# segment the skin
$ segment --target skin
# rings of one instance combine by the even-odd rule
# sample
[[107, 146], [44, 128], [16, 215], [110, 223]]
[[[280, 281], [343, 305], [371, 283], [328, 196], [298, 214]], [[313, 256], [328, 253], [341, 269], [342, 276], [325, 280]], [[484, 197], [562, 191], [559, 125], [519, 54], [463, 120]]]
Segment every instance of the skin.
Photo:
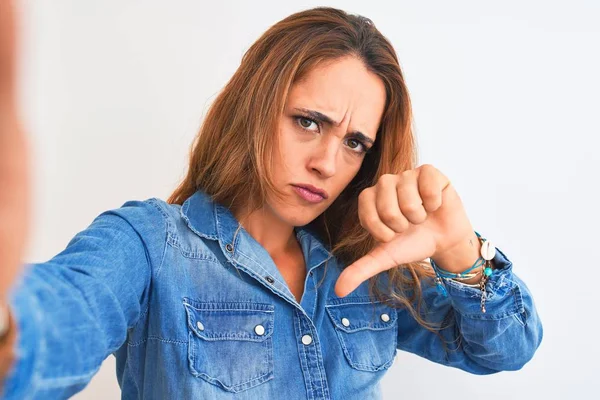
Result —
[[[285, 110], [280, 118], [278, 134], [279, 148], [275, 155], [275, 184], [287, 194], [283, 202], [270, 197], [263, 208], [249, 216], [243, 227], [270, 253], [297, 300], [301, 298], [306, 272], [302, 253], [293, 233], [293, 227], [304, 225], [318, 216], [333, 202], [359, 171], [365, 155], [359, 154], [363, 147], [349, 132], [360, 131], [374, 141], [385, 106], [385, 87], [378, 77], [366, 69], [361, 60], [350, 56], [314, 68], [304, 79], [293, 86], [286, 102]], [[365, 281], [376, 274], [399, 265], [431, 258], [441, 267], [451, 272], [460, 272], [470, 267], [478, 258], [481, 245], [466, 214], [461, 199], [447, 177], [431, 164], [426, 164], [398, 174], [384, 174], [375, 185], [364, 190], [359, 195], [359, 217], [361, 224], [379, 243], [371, 252], [346, 268], [339, 277], [334, 290], [339, 297], [344, 297]], [[293, 190], [293, 183], [308, 183], [325, 190], [330, 196], [318, 204], [311, 204], [300, 198]], [[297, 108], [315, 110], [327, 115], [339, 124], [320, 125], [303, 117]], [[478, 282], [477, 277], [464, 283]]]
[[[353, 57], [346, 57], [317, 67], [293, 86], [280, 119], [277, 134], [279, 145], [275, 152], [275, 183], [288, 195], [282, 202], [268, 197], [265, 206], [245, 219], [244, 227], [270, 254], [297, 298], [302, 295], [305, 270], [303, 257], [293, 232], [293, 227], [307, 224], [328, 208], [358, 172], [364, 158], [363, 146], [351, 132], [359, 130], [374, 142], [384, 109], [385, 99], [384, 85], [377, 76], [367, 70], [361, 61]], [[335, 291], [338, 296], [345, 296], [371, 276], [400, 264], [417, 261], [430, 257], [443, 268], [451, 272], [459, 272], [471, 266], [479, 255], [480, 244], [467, 217], [459, 197], [447, 178], [433, 166], [426, 164], [412, 170], [382, 176], [377, 184], [359, 193], [359, 214], [361, 225], [380, 243], [374, 250], [345, 269], [336, 283]], [[16, 83], [17, 38], [13, 3], [9, 0], [0, 0], [0, 185], [0, 266], [0, 303], [6, 303], [7, 293], [20, 271], [29, 225], [30, 211], [29, 144], [19, 121], [15, 89]], [[307, 203], [293, 191], [293, 183], [309, 183], [328, 192], [329, 198], [317, 204]], [[316, 110], [331, 117], [335, 124], [317, 124], [302, 117], [297, 108]]]
[[[275, 155], [274, 181], [287, 195], [283, 202], [270, 196], [262, 209], [248, 216], [243, 226], [270, 254], [284, 275], [303, 281], [304, 265], [300, 249], [293, 232], [294, 226], [302, 226], [313, 220], [331, 205], [358, 172], [364, 159], [363, 150], [373, 145], [368, 143], [364, 146], [351, 132], [359, 131], [374, 141], [381, 121], [385, 104], [385, 86], [378, 76], [367, 70], [363, 62], [355, 57], [349, 56], [315, 67], [301, 80], [293, 85], [286, 101], [284, 112], [280, 117], [278, 134], [279, 148]], [[325, 190], [329, 198], [317, 204], [310, 203], [298, 196], [291, 184], [307, 183]], [[321, 127], [315, 120], [307, 119], [307, 115], [297, 108], [318, 111], [330, 117], [337, 125], [324, 123]]]
[[0, 0], [0, 188], [0, 256], [0, 304], [7, 304], [7, 292], [21, 270], [21, 262], [25, 249], [30, 217], [30, 184], [28, 140], [21, 126], [17, 112], [16, 85], [17, 33], [15, 15], [16, 10], [12, 1], [8, 0]]

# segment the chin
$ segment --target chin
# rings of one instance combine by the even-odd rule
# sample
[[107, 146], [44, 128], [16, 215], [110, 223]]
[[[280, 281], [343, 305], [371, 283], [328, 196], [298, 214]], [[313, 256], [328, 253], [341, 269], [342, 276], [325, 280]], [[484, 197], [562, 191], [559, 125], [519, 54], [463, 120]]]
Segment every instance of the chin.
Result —
[[284, 202], [278, 202], [275, 204], [269, 201], [269, 206], [272, 212], [282, 220], [292, 226], [303, 226], [311, 222], [319, 216], [324, 210], [328, 208], [330, 204], [329, 199], [317, 204], [308, 204], [299, 199], [295, 193], [291, 193], [291, 196], [285, 199]]
[[304, 205], [296, 205], [292, 206], [288, 206], [276, 211], [276, 212], [282, 220], [287, 222], [290, 226], [303, 226], [309, 223], [315, 219], [320, 213], [315, 213], [315, 209]]

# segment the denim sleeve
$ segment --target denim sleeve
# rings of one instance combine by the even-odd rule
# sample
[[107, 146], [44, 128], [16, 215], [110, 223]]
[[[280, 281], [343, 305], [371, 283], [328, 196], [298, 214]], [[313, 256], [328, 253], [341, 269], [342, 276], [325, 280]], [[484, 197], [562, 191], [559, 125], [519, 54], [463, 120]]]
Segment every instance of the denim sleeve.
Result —
[[104, 360], [125, 342], [128, 330], [141, 320], [148, 309], [148, 290], [152, 275], [161, 265], [166, 244], [167, 222], [166, 215], [155, 198], [143, 201], [129, 200], [119, 208], [105, 211], [95, 218], [87, 228], [75, 235], [61, 252], [46, 262], [25, 264], [21, 274], [9, 292], [9, 303], [17, 324], [16, 360], [4, 381], [3, 399], [44, 399], [67, 398], [82, 390], [96, 373]]
[[424, 328], [405, 309], [399, 312], [398, 348], [424, 357], [434, 362], [464, 370], [474, 374], [490, 374], [506, 370], [518, 370], [532, 358], [542, 339], [543, 329], [531, 294], [525, 283], [512, 272], [512, 263], [498, 247], [493, 261], [496, 267], [486, 286], [486, 313], [482, 313], [480, 306], [481, 300], [481, 292], [479, 288], [470, 287], [453, 280], [442, 278], [448, 296], [439, 293], [433, 279], [428, 278], [422, 282], [424, 301], [428, 310], [425, 319], [432, 322], [441, 322], [443, 328], [438, 332], [444, 339]]

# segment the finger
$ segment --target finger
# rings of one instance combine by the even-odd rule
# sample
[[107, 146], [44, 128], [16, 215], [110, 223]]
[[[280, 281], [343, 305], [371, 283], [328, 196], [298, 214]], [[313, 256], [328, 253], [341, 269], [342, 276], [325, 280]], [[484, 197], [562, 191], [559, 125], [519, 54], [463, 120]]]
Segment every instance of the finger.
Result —
[[386, 242], [392, 239], [396, 234], [395, 232], [382, 222], [378, 215], [376, 204], [376, 187], [368, 188], [362, 191], [359, 196], [359, 209], [358, 214], [361, 225], [364, 228], [379, 242]]
[[376, 195], [375, 204], [377, 216], [381, 222], [394, 233], [386, 235], [387, 240], [381, 240], [381, 242], [386, 242], [392, 239], [396, 233], [400, 233], [406, 231], [411, 225], [400, 209], [397, 188], [399, 176], [391, 174], [385, 174], [380, 177], [378, 183], [375, 187]]
[[381, 248], [385, 245], [378, 246], [372, 251], [349, 266], [344, 268], [337, 280], [334, 290], [335, 294], [339, 297], [344, 297], [357, 288], [360, 284], [379, 273], [395, 266], [393, 259]]
[[420, 170], [418, 188], [423, 204], [423, 206], [427, 212], [432, 212], [437, 210], [442, 204], [442, 192], [449, 184], [449, 179], [436, 168], [429, 164], [425, 164], [420, 167]]
[[397, 193], [400, 209], [402, 213], [411, 224], [419, 224], [425, 221], [428, 215], [424, 207], [418, 187], [419, 183], [418, 177], [419, 173], [416, 171], [411, 170], [410, 172], [400, 174], [401, 178], [397, 188]]
[[[337, 296], [343, 297], [355, 290], [363, 282], [383, 271], [408, 263], [422, 260], [426, 260], [429, 256], [435, 252], [436, 244], [434, 238], [429, 235], [414, 234], [396, 237], [393, 242], [380, 244], [367, 254], [343, 269], [336, 283], [334, 290]], [[415, 224], [411, 229], [423, 229]]]

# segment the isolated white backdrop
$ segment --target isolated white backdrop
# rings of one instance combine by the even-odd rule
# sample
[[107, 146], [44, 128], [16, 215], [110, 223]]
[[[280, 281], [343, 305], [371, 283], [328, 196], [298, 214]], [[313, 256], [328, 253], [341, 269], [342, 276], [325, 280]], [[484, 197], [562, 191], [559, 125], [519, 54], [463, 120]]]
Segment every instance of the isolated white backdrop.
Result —
[[[338, 1], [318, 2], [242, 1], [24, 0], [23, 7], [22, 98], [23, 116], [32, 140], [34, 219], [26, 261], [45, 261], [63, 249], [71, 237], [104, 210], [121, 206], [127, 199], [167, 198], [185, 172], [189, 147], [209, 104], [237, 67], [245, 50], [271, 25], [295, 11], [319, 5], [329, 5], [370, 17], [396, 48], [412, 98], [421, 163], [431, 163], [453, 180], [476, 230], [492, 240], [514, 262], [514, 271], [529, 284], [544, 326], [545, 337], [533, 360], [520, 371], [478, 377], [401, 352], [383, 381], [384, 399], [399, 399], [588, 399], [598, 392], [598, 287], [598, 171], [600, 67], [600, 4], [596, 1], [394, 1]], [[114, 357], [110, 356], [86, 389], [74, 397], [80, 400], [121, 398], [114, 369]]]

